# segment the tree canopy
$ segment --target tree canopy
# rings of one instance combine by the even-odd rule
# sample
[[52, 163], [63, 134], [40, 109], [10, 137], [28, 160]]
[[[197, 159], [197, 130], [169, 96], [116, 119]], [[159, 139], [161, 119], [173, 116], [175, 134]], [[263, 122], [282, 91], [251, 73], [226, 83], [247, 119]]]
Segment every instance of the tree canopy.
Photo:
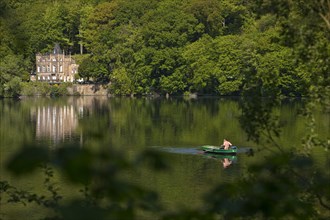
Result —
[[11, 88], [16, 82], [29, 80], [28, 74], [34, 71], [35, 53], [48, 51], [58, 42], [64, 50], [73, 54], [88, 54], [90, 60], [80, 59], [80, 76], [104, 82], [113, 81], [114, 85], [109, 88], [114, 94], [129, 95], [135, 94], [142, 95], [154, 92], [161, 94], [182, 94], [188, 92], [195, 92], [199, 94], [210, 94], [227, 95], [240, 94], [249, 84], [251, 78], [257, 80], [260, 88], [272, 86], [279, 88], [279, 95], [302, 96], [308, 95], [307, 87], [317, 84], [327, 85], [329, 69], [329, 28], [329, 7], [326, 1], [308, 1], [304, 4], [285, 0], [244, 1], [238, 0], [199, 0], [187, 1], [171, 0], [157, 1], [135, 0], [87, 1], [83, 0], [63, 1], [19, 1], [3, 0], [0, 5], [1, 43], [0, 96], [12, 96]]

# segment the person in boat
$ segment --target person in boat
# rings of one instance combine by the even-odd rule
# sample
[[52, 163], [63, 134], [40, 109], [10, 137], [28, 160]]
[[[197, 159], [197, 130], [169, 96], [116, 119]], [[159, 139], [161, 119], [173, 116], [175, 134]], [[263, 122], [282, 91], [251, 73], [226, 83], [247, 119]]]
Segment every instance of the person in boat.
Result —
[[222, 146], [224, 147], [224, 150], [228, 150], [232, 145], [228, 140], [224, 139], [223, 142]]

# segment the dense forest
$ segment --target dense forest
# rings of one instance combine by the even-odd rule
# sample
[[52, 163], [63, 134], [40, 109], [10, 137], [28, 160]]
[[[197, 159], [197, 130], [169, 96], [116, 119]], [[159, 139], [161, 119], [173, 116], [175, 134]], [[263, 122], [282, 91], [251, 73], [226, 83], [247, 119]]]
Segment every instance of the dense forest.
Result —
[[68, 53], [75, 54], [76, 59], [80, 65], [79, 76], [102, 83], [111, 82], [109, 89], [113, 94], [122, 95], [134, 94], [141, 95], [153, 93], [166, 94], [186, 94], [191, 93], [225, 95], [236, 95], [251, 87], [257, 87], [260, 95], [268, 95], [267, 91], [271, 90], [271, 94], [279, 94], [289, 96], [306, 96], [312, 85], [329, 85], [330, 57], [330, 7], [329, 1], [247, 0], [69, 0], [1, 0], [0, 5], [0, 27], [1, 31], [0, 46], [0, 97], [19, 95], [22, 83], [29, 81], [29, 74], [35, 71], [35, 54], [39, 52], [49, 52], [57, 42]]

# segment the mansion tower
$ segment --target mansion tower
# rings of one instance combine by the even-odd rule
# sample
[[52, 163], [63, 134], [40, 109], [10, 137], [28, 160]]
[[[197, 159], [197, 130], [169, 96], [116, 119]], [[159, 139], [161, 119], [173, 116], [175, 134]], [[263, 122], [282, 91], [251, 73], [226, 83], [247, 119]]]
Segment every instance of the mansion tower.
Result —
[[31, 76], [31, 81], [37, 81], [53, 83], [68, 82], [74, 82], [75, 76], [78, 72], [78, 64], [76, 64], [74, 59], [69, 55], [65, 55], [60, 48], [59, 44], [55, 44], [55, 46], [52, 53], [40, 54], [41, 53], [36, 54], [36, 73]]

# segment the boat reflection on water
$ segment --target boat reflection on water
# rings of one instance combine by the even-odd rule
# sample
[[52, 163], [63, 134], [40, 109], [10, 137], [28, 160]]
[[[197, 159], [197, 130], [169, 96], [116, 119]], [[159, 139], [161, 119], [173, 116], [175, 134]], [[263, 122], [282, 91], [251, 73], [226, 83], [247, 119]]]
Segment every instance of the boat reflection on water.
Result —
[[[222, 164], [224, 169], [227, 168], [233, 164], [237, 163], [237, 154], [223, 154], [219, 153], [207, 152], [204, 151], [202, 154], [206, 157], [208, 158], [220, 160]], [[242, 155], [243, 154], [249, 157], [253, 157], [254, 156], [254, 152], [252, 148], [244, 147], [239, 149], [238, 149], [237, 153]]]
[[235, 163], [237, 163], [237, 155], [232, 155], [216, 154], [208, 153], [204, 153], [205, 156], [212, 159], [216, 159], [221, 161], [224, 169], [229, 167], [231, 165]]

